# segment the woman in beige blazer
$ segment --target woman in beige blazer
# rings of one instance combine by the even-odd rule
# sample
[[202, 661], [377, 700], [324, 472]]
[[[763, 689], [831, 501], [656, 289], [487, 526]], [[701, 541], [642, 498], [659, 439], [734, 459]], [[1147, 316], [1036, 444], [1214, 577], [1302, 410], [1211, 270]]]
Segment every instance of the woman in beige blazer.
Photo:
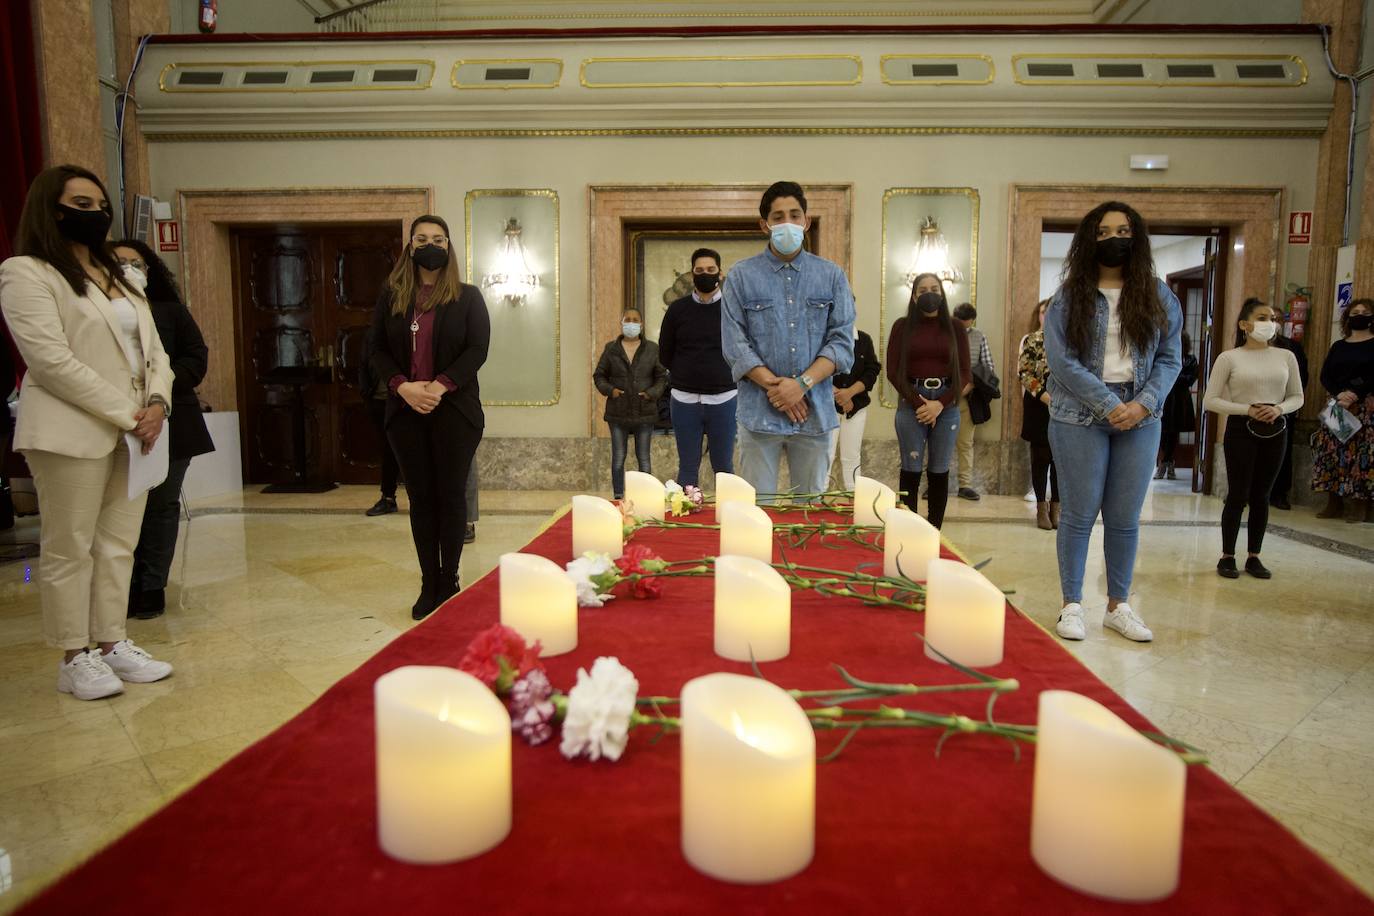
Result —
[[132, 433], [140, 451], [146, 454], [161, 435], [171, 400], [172, 375], [146, 300], [122, 275], [105, 242], [112, 218], [105, 189], [95, 174], [68, 164], [46, 170], [33, 181], [21, 216], [14, 257], [0, 264], [0, 308], [28, 370], [22, 382], [14, 447], [22, 452], [33, 475], [41, 513], [39, 582], [46, 638], [66, 654], [59, 668], [58, 689], [84, 700], [120, 693], [123, 682], [151, 682], [168, 676], [172, 669], [126, 639], [125, 626], [133, 553], [138, 540], [146, 495], [128, 499], [130, 452], [124, 433]]

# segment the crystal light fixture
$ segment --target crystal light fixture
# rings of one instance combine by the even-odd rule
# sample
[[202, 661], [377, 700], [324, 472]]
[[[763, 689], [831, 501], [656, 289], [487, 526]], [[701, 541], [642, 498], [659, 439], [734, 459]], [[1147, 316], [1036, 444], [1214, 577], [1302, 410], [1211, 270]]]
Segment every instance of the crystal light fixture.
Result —
[[539, 285], [539, 278], [529, 265], [521, 238], [522, 228], [516, 218], [510, 218], [506, 225], [493, 270], [482, 278], [481, 287], [503, 301], [513, 305], [523, 304]]
[[938, 276], [947, 286], [962, 282], [965, 276], [950, 260], [950, 247], [934, 216], [927, 216], [922, 222], [920, 228], [920, 237], [912, 252], [911, 266], [905, 277], [906, 285], [911, 286], [917, 277], [923, 274], [932, 273]]

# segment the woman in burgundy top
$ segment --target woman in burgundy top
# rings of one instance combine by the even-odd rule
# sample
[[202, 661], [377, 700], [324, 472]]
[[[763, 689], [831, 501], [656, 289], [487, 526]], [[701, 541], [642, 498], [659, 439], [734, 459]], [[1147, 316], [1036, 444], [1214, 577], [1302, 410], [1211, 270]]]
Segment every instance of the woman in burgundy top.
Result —
[[466, 514], [465, 482], [485, 425], [476, 374], [487, 358], [491, 326], [485, 302], [477, 288], [461, 282], [456, 261], [451, 257], [448, 227], [443, 219], [427, 214], [411, 223], [409, 244], [387, 280], [374, 314], [369, 358], [375, 378], [387, 379], [390, 392], [386, 410], [386, 435], [402, 470], [410, 506], [410, 522], [422, 576], [421, 592], [412, 609], [412, 618], [422, 619], [459, 590], [458, 578]]
[[906, 506], [917, 512], [921, 473], [928, 469], [928, 520], [938, 528], [942, 525], [947, 503], [949, 468], [955, 447], [959, 425], [958, 396], [971, 383], [970, 358], [966, 333], [961, 325], [952, 321], [942, 281], [936, 274], [920, 274], [915, 280], [906, 316], [897, 320], [889, 336], [886, 362], [888, 379], [901, 398], [894, 423], [901, 452], [900, 486]]

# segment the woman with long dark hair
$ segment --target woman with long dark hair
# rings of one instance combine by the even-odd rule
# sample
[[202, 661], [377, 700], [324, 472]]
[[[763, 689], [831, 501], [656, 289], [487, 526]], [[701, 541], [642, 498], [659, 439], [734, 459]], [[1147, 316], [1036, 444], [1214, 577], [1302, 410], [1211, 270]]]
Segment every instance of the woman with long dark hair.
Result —
[[173, 417], [168, 418], [169, 473], [163, 483], [149, 491], [134, 562], [129, 599], [129, 616], [147, 620], [161, 615], [165, 607], [165, 589], [175, 552], [181, 512], [180, 494], [192, 458], [215, 450], [195, 390], [208, 370], [208, 348], [192, 315], [183, 303], [170, 269], [144, 242], [128, 238], [113, 244], [113, 252], [127, 280], [146, 296], [160, 340], [169, 358], [174, 378], [172, 389]]
[[90, 170], [65, 164], [45, 170], [31, 184], [19, 222], [15, 256], [0, 264], [0, 305], [14, 341], [28, 368], [21, 389], [14, 448], [22, 452], [33, 475], [41, 513], [39, 583], [46, 640], [65, 653], [58, 670], [58, 690], [88, 701], [122, 692], [121, 681], [144, 683], [168, 677], [173, 666], [153, 658], [126, 637], [126, 620], [133, 555], [144, 513], [146, 494], [128, 498], [128, 474], [134, 448], [147, 455], [161, 434], [172, 403], [172, 373], [143, 293], [125, 278], [105, 242], [113, 217], [105, 187]]
[[487, 357], [491, 325], [484, 299], [476, 287], [461, 282], [456, 260], [451, 255], [448, 225], [440, 216], [424, 215], [411, 222], [408, 242], [379, 298], [373, 318], [370, 359], [375, 377], [386, 380], [390, 392], [385, 419], [388, 439], [404, 475], [410, 506], [410, 522], [422, 578], [421, 591], [412, 608], [412, 619], [422, 619], [459, 591], [459, 570], [467, 512], [465, 486], [484, 425], [477, 374]]
[[1320, 518], [1339, 518], [1345, 515], [1347, 522], [1370, 521], [1374, 503], [1374, 299], [1360, 298], [1352, 301], [1339, 318], [1342, 338], [1332, 343], [1321, 369], [1320, 382], [1331, 399], [1361, 422], [1360, 428], [1343, 443], [1323, 423], [1319, 423], [1313, 439], [1313, 490], [1327, 493], [1327, 505], [1316, 515]]
[[1102, 514], [1109, 601], [1103, 624], [1133, 641], [1150, 641], [1154, 635], [1128, 603], [1138, 541], [1139, 517], [1155, 463], [1163, 404], [1180, 370], [1181, 309], [1176, 298], [1155, 274], [1146, 223], [1132, 207], [1115, 201], [1098, 205], [1078, 225], [1066, 259], [1063, 283], [1050, 302], [1045, 324], [1050, 400], [1049, 440], [1058, 466], [1073, 469], [1061, 479], [1062, 513], [1057, 542], [1063, 608], [1055, 629], [1063, 639], [1084, 639], [1082, 592], [1089, 540], [1098, 514]]
[[1227, 475], [1227, 493], [1222, 514], [1222, 556], [1217, 565], [1218, 575], [1233, 579], [1239, 576], [1234, 556], [1242, 514], [1248, 504], [1248, 556], [1244, 570], [1256, 578], [1267, 579], [1272, 575], [1259, 559], [1268, 518], [1269, 497], [1286, 445], [1286, 415], [1301, 408], [1304, 398], [1298, 364], [1292, 352], [1270, 344], [1279, 329], [1275, 310], [1256, 297], [1245, 301], [1239, 314], [1235, 348], [1220, 353], [1211, 370], [1203, 403], [1205, 409], [1226, 417], [1223, 443]]
[[1042, 300], [1037, 307], [1034, 328], [1022, 342], [1018, 365], [1018, 377], [1023, 389], [1023, 401], [1021, 438], [1029, 443], [1031, 459], [1031, 483], [1037, 507], [1037, 527], [1043, 530], [1058, 529], [1061, 509], [1057, 471], [1048, 437], [1050, 395], [1047, 387], [1049, 371], [1045, 353], [1044, 319], [1050, 300]]
[[958, 395], [972, 380], [967, 336], [962, 326], [952, 320], [943, 283], [936, 274], [928, 273], [915, 277], [906, 315], [896, 321], [890, 333], [887, 351], [887, 378], [901, 398], [894, 421], [901, 453], [900, 487], [906, 506], [918, 512], [920, 482], [923, 469], [928, 472], [928, 520], [935, 526], [941, 528], [947, 504], [949, 468], [955, 449], [959, 422]]

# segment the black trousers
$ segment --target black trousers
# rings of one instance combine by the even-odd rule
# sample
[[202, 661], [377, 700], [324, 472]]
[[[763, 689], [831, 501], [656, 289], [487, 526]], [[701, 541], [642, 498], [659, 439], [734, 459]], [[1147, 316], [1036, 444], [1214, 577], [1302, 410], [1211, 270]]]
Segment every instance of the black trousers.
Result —
[[1283, 437], [1285, 444], [1283, 453], [1270, 495], [1271, 502], [1281, 499], [1286, 501], [1292, 486], [1292, 461], [1296, 414], [1290, 414], [1285, 416], [1286, 429]]
[[134, 558], [132, 580], [137, 591], [156, 591], [165, 589], [175, 552], [181, 512], [180, 496], [182, 487], [191, 459], [169, 460], [168, 476], [163, 482], [149, 491], [139, 539]]
[[466, 482], [483, 431], [469, 423], [458, 411], [442, 405], [429, 415], [421, 415], [405, 407], [395, 415], [387, 429], [388, 438], [406, 482], [410, 505], [410, 522], [424, 589], [457, 583], [467, 511]]
[[386, 399], [372, 397], [367, 399], [367, 409], [381, 440], [381, 480], [380, 489], [382, 497], [396, 498], [399, 471], [399, 467], [395, 453], [388, 440], [385, 424]]
[[1286, 446], [1286, 437], [1282, 433], [1265, 439], [1250, 432], [1244, 416], [1229, 416], [1227, 420], [1223, 443], [1228, 482], [1228, 489], [1222, 513], [1223, 554], [1234, 555], [1242, 514], [1248, 505], [1249, 511], [1247, 526], [1248, 552], [1258, 554], [1261, 550], [1269, 512], [1269, 499], [1275, 477]]
[[1051, 501], [1059, 502], [1059, 489], [1057, 479], [1057, 472], [1053, 459], [1051, 448], [1048, 444], [1041, 445], [1032, 443], [1030, 447], [1031, 455], [1031, 483], [1037, 502], [1044, 502], [1046, 498], [1046, 478], [1048, 478]]

